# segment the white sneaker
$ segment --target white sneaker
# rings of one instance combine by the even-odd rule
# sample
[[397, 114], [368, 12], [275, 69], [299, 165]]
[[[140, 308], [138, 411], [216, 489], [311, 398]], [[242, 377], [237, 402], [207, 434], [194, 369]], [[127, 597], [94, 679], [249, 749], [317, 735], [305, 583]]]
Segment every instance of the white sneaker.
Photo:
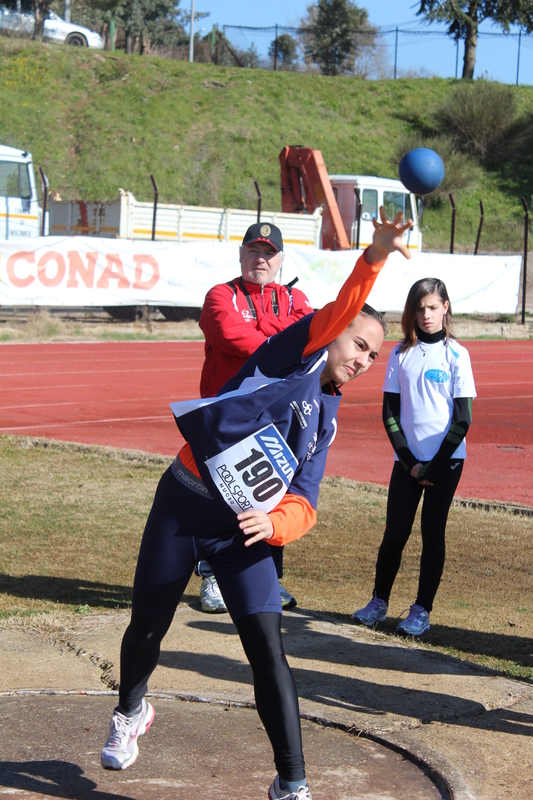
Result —
[[268, 800], [312, 800], [310, 791], [308, 785], [300, 786], [296, 792], [287, 792], [281, 789], [279, 783], [279, 776], [278, 774], [269, 789]]
[[151, 725], [155, 716], [155, 711], [151, 704], [143, 699], [139, 713], [131, 717], [127, 717], [115, 709], [110, 725], [110, 732], [106, 743], [101, 753], [101, 762], [104, 769], [123, 770], [133, 764], [138, 755], [137, 739], [147, 731]]
[[227, 609], [215, 577], [213, 576], [204, 578], [202, 583], [200, 593], [202, 611], [209, 613], [222, 613], [227, 612]]
[[279, 586], [282, 609], [291, 609], [297, 605], [297, 601], [280, 583]]

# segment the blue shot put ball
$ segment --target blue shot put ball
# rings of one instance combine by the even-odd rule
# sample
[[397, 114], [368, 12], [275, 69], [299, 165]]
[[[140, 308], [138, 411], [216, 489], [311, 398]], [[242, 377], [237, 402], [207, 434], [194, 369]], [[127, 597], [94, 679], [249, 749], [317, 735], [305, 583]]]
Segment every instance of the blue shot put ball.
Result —
[[440, 156], [434, 151], [428, 148], [417, 148], [408, 152], [401, 160], [399, 166], [399, 178], [406, 188], [414, 194], [425, 195], [434, 191], [441, 183], [445, 174], [444, 164]]

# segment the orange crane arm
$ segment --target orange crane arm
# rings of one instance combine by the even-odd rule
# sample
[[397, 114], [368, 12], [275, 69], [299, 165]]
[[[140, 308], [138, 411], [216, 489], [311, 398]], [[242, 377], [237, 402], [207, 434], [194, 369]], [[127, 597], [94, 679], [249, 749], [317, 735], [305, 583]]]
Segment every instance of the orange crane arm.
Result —
[[321, 206], [323, 210], [322, 245], [324, 249], [339, 250], [350, 249], [350, 244], [341, 217], [321, 152], [314, 149], [295, 146], [287, 146], [280, 152], [281, 177], [282, 211], [290, 213], [312, 213]]

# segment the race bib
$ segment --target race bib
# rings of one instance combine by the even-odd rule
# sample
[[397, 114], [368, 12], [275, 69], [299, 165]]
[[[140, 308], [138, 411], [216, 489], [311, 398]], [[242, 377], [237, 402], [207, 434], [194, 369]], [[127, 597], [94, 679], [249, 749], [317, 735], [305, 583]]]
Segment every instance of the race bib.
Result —
[[214, 483], [223, 498], [236, 514], [250, 509], [261, 510], [267, 513], [276, 506], [287, 491], [294, 475], [298, 462], [294, 454], [275, 426], [271, 424], [230, 447], [221, 453], [209, 459], [205, 462]]

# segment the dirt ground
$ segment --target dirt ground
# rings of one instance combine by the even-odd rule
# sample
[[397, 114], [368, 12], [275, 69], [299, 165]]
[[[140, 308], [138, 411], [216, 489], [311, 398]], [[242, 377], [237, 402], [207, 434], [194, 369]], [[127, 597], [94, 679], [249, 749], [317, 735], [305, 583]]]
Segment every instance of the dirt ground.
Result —
[[[526, 800], [533, 795], [533, 686], [510, 680], [485, 669], [389, 637], [298, 609], [283, 615], [284, 643], [297, 683], [303, 718], [323, 728], [343, 731], [338, 747], [325, 747], [304, 724], [304, 746], [315, 800], [404, 800], [404, 778], [377, 752], [363, 770], [357, 759], [365, 759], [361, 749], [347, 754], [347, 735], [367, 738], [419, 767], [440, 790], [412, 786], [408, 798], [454, 798], [458, 800]], [[103, 613], [63, 614], [4, 620], [0, 625], [1, 672], [0, 677], [0, 705], [3, 709], [4, 761], [16, 765], [17, 775], [32, 773], [25, 759], [39, 756], [41, 772], [60, 753], [77, 776], [86, 751], [97, 761], [115, 698], [100, 699], [117, 690], [120, 639], [129, 619], [127, 610]], [[174, 748], [180, 727], [179, 716], [186, 713], [194, 730], [210, 724], [212, 713], [192, 704], [188, 710], [179, 700], [231, 708], [253, 706], [251, 674], [234, 627], [227, 615], [202, 615], [196, 601], [181, 604], [163, 646], [160, 663], [149, 684], [157, 714], [153, 730], [142, 740], [141, 749], [153, 774], [161, 769], [159, 785], [174, 786], [173, 792], [147, 793], [143, 796], [192, 800], [197, 794], [178, 792], [175, 782], [181, 770], [179, 759], [169, 762], [161, 733], [171, 736]], [[247, 773], [248, 722], [211, 737], [205, 754], [196, 753], [198, 780], [206, 763], [219, 776], [228, 742], [245, 760], [236, 759], [232, 776], [226, 775], [226, 795], [214, 791], [197, 797], [237, 797], [229, 789]], [[13, 782], [13, 767], [4, 781], [0, 761], [0, 787], [21, 798], [49, 797], [48, 792], [28, 795], [24, 790], [34, 785]], [[270, 760], [268, 744], [263, 740], [255, 757], [254, 777], [266, 783]], [[141, 798], [135, 785], [147, 777], [135, 767], [127, 775], [131, 791], [119, 795], [102, 793], [101, 797]], [[74, 764], [66, 756], [70, 738], [89, 737]], [[88, 695], [77, 713], [64, 697]], [[103, 790], [106, 773], [96, 770], [90, 774]], [[237, 796], [251, 800], [260, 795], [252, 787]], [[74, 715], [75, 721], [56, 724], [59, 715]], [[80, 793], [52, 792], [52, 796], [86, 796]], [[55, 704], [45, 703], [43, 697], [60, 698]], [[54, 731], [53, 747], [46, 730]], [[249, 723], [256, 730], [259, 719]], [[329, 782], [323, 780], [326, 766]]]

